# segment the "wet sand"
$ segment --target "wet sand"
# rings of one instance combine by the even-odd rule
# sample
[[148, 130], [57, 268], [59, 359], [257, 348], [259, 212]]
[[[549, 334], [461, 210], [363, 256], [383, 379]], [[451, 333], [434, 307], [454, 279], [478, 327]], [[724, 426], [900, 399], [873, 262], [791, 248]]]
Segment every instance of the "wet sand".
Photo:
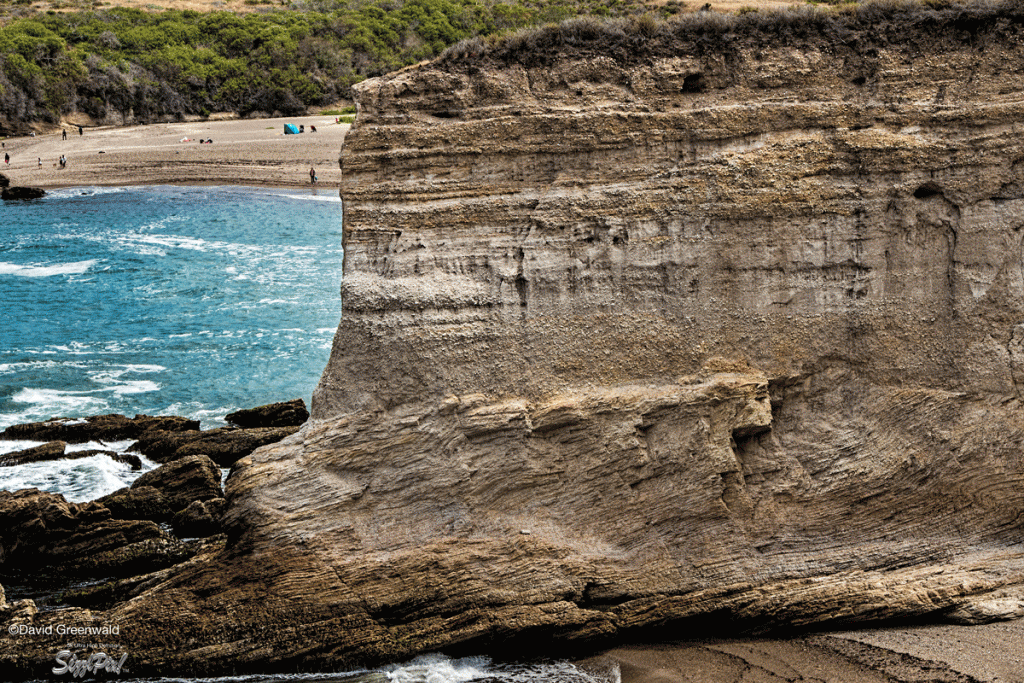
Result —
[[[283, 187], [306, 187], [310, 185], [309, 169], [312, 165], [317, 171], [318, 185], [337, 187], [340, 177], [338, 157], [348, 125], [335, 123], [334, 115], [287, 118], [189, 122], [119, 127], [85, 128], [81, 136], [76, 126], [66, 125], [67, 139], [62, 139], [61, 129], [45, 134], [4, 139], [3, 152], [10, 154], [10, 163], [0, 170], [14, 185], [50, 188], [101, 185], [202, 184]], [[284, 123], [306, 126], [306, 132], [298, 135], [283, 135]], [[57, 161], [62, 154], [67, 157], [66, 167], [61, 169]], [[199, 139], [213, 139], [213, 144], [199, 144]], [[310, 125], [316, 125], [317, 133], [310, 132]]]
[[618, 666], [622, 683], [723, 683], [736, 681], [746, 683], [891, 683], [895, 682], [988, 683], [1024, 683], [1024, 621], [1019, 620], [974, 626], [936, 625], [868, 629], [805, 635], [792, 638], [752, 638], [732, 640], [686, 641], [617, 647], [583, 663], [598, 672], [613, 664]]

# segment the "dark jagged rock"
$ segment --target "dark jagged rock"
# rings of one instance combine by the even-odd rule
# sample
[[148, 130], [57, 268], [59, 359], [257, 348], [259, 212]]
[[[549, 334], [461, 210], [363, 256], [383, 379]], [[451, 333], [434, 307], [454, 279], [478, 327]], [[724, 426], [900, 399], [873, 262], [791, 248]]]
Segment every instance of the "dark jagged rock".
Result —
[[10, 181], [8, 177], [4, 174], [0, 174], [0, 188], [6, 188], [10, 186]]
[[5, 454], [0, 457], [0, 466], [13, 466], [35, 462], [60, 459], [65, 457], [65, 451], [67, 443], [63, 441], [52, 441], [41, 445]]
[[158, 462], [169, 462], [189, 455], [206, 454], [222, 467], [229, 467], [239, 459], [252, 453], [256, 448], [277, 442], [298, 431], [299, 427], [285, 427], [241, 429], [236, 427], [225, 427], [208, 431], [166, 432], [155, 431], [144, 435], [130, 449]]
[[176, 416], [155, 416], [137, 415], [133, 418], [116, 414], [78, 418], [62, 417], [43, 422], [21, 424], [8, 427], [0, 435], [0, 439], [9, 440], [53, 441], [60, 440], [70, 443], [84, 443], [90, 441], [111, 441], [131, 439], [138, 439], [143, 433], [154, 430], [174, 432], [199, 429], [199, 421]]
[[112, 519], [110, 510], [96, 502], [70, 503], [62, 496], [33, 489], [25, 489], [16, 492], [0, 491], [0, 519], [5, 520], [0, 530], [0, 576], [35, 582], [59, 581], [94, 576], [125, 576], [169, 566], [187, 556], [179, 541], [162, 530], [154, 522]]
[[184, 538], [196, 538], [212, 536], [223, 531], [221, 519], [226, 503], [225, 499], [219, 498], [203, 501], [195, 500], [186, 508], [175, 514], [171, 522], [172, 529], [177, 536]]
[[174, 512], [170, 509], [166, 496], [160, 491], [152, 486], [142, 485], [130, 488], [126, 487], [100, 498], [95, 501], [109, 509], [113, 517], [119, 519], [132, 519], [149, 520], [160, 523], [169, 521]]
[[[108, 609], [133, 598], [170, 577], [174, 568], [165, 568], [152, 572], [85, 586], [76, 586], [60, 592], [47, 601], [51, 605], [82, 607], [90, 609]], [[182, 546], [190, 555], [218, 552], [223, 550], [227, 536], [220, 534], [204, 538], [193, 538], [182, 542]], [[2, 609], [2, 593], [0, 593], [0, 609]]]
[[301, 426], [309, 418], [309, 413], [302, 398], [284, 402], [270, 404], [249, 409], [244, 409], [229, 414], [224, 418], [230, 423], [243, 428], [278, 427]]
[[139, 470], [142, 466], [141, 458], [133, 454], [97, 449], [92, 449], [80, 451], [66, 451], [67, 442], [61, 441], [52, 441], [41, 445], [5, 454], [0, 457], [0, 466], [12, 466], [44, 461], [63, 459], [80, 459], [90, 457], [94, 455], [104, 455], [118, 462], [127, 464], [134, 470]]
[[199, 439], [203, 433], [197, 429], [185, 431], [175, 431], [153, 430], [141, 435], [136, 442], [130, 447], [131, 451], [139, 453], [153, 461], [163, 463], [169, 462], [175, 459], [174, 455], [177, 449], [192, 441]]
[[0, 189], [0, 199], [7, 200], [23, 200], [43, 198], [47, 193], [40, 188], [13, 186], [9, 186]]
[[132, 485], [131, 490], [153, 487], [163, 495], [168, 509], [173, 513], [185, 508], [194, 501], [206, 500], [224, 497], [220, 484], [221, 472], [216, 463], [205, 455], [191, 455], [176, 460], [141, 475]]

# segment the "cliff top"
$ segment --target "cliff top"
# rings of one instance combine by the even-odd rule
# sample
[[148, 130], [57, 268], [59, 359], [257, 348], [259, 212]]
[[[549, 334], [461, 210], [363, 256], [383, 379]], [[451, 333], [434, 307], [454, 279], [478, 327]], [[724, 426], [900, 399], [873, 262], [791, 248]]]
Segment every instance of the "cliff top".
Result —
[[949, 50], [974, 42], [981, 31], [1004, 30], [1024, 20], [1024, 5], [1013, 0], [928, 0], [921, 2], [898, 0], [880, 0], [858, 4], [850, 3], [837, 7], [794, 5], [787, 8], [752, 9], [734, 14], [703, 12], [680, 14], [662, 22], [649, 15], [609, 20], [581, 17], [534, 29], [523, 30], [510, 35], [470, 39], [453, 46], [440, 56], [437, 62], [447, 68], [470, 67], [489, 62], [537, 67], [578, 52], [579, 56], [598, 55], [611, 56], [625, 63], [651, 57], [678, 55], [681, 51], [697, 56], [709, 53], [730, 53], [741, 47], [819, 44], [823, 42], [846, 45], [861, 51], [911, 41], [943, 41]]

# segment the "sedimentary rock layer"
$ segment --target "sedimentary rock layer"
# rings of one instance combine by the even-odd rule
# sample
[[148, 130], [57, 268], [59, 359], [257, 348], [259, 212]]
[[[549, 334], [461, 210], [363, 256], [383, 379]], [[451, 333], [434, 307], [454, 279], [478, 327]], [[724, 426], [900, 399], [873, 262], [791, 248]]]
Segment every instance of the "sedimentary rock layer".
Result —
[[851, 13], [696, 17], [669, 26], [572, 23], [495, 45], [471, 44], [441, 60], [357, 85], [359, 115], [341, 154], [345, 224], [344, 317], [303, 430], [238, 462], [227, 484], [229, 543], [223, 554], [204, 554], [106, 617], [130, 625], [139, 669], [212, 671], [323, 666], [396, 659], [432, 649], [527, 652], [651, 633], [681, 635], [916, 617], [977, 621], [1014, 616], [1022, 612], [1024, 301], [1021, 229], [1024, 225], [1024, 19], [1016, 8], [965, 9], [867, 8]]

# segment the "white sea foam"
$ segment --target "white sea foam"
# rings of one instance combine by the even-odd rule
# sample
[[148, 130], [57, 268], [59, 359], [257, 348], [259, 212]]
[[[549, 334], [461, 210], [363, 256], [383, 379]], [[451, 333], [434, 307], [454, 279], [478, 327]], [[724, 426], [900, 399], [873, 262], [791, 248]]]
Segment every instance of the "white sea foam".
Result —
[[0, 262], [0, 275], [10, 275], [18, 277], [46, 277], [62, 275], [74, 275], [84, 273], [98, 261], [95, 259], [57, 264], [18, 264], [7, 262]]
[[201, 429], [209, 429], [226, 425], [224, 418], [227, 414], [239, 410], [240, 406], [229, 406], [210, 408], [204, 407], [197, 402], [179, 402], [169, 405], [160, 413], [170, 415], [178, 415], [200, 421]]
[[580, 669], [568, 662], [555, 662], [531, 664], [495, 664], [487, 656], [474, 656], [455, 659], [439, 654], [429, 654], [418, 657], [407, 663], [385, 667], [381, 671], [386, 674], [389, 680], [398, 683], [466, 683], [479, 680], [498, 681], [505, 683], [620, 683], [618, 671], [613, 669], [603, 676], [596, 676]]
[[139, 379], [129, 379], [124, 376], [135, 374], [157, 373], [167, 370], [163, 366], [152, 364], [131, 364], [122, 366], [117, 366], [88, 373], [91, 380], [105, 386], [103, 391], [109, 391], [115, 395], [120, 396], [158, 391], [162, 385], [154, 381]]
[[[55, 460], [0, 468], [0, 489], [12, 491], [28, 488], [36, 488], [53, 493], [62, 494], [69, 502], [85, 502], [106, 495], [131, 484], [144, 472], [154, 468], [155, 464], [144, 458], [142, 470], [132, 470], [129, 465], [117, 462], [108, 456], [99, 454], [84, 458]], [[93, 447], [104, 448], [103, 444], [97, 444]], [[81, 445], [74, 450], [83, 450]]]
[[[91, 441], [79, 444], [68, 444], [66, 448], [66, 452], [71, 452], [87, 450], [110, 450], [121, 453], [126, 452], [129, 447], [135, 443], [134, 439], [122, 440], [105, 442], [103, 441]], [[141, 458], [144, 464], [144, 469], [149, 469], [156, 465], [141, 456]], [[148, 468], [146, 465], [147, 461], [149, 464]], [[80, 422], [86, 422], [84, 419]]]
[[106, 399], [96, 395], [96, 391], [71, 391], [41, 388], [24, 388], [14, 393], [11, 399], [14, 403], [31, 405], [31, 412], [49, 416], [59, 416], [73, 414], [97, 414], [103, 411], [108, 405]]
[[88, 366], [82, 364], [63, 361], [44, 360], [46, 361], [29, 361], [6, 363], [0, 363], [0, 374], [9, 374], [28, 371], [62, 368], [60, 369], [77, 368], [84, 368]]
[[490, 660], [484, 657], [471, 657], [455, 660], [439, 654], [430, 654], [418, 657], [408, 663], [384, 668], [383, 670], [391, 681], [398, 683], [463, 683], [485, 677]]
[[323, 194], [308, 194], [286, 193], [279, 193], [275, 195], [301, 201], [312, 201], [342, 204], [340, 196], [336, 191]]
[[111, 391], [116, 395], [120, 396], [158, 391], [162, 385], [155, 382], [144, 380], [137, 380], [124, 383], [120, 385], [111, 388]]
[[131, 188], [120, 186], [105, 187], [103, 186], [88, 186], [84, 187], [56, 189], [47, 191], [49, 196], [56, 198], [67, 199], [79, 196], [90, 196], [121, 193], [126, 191]]

